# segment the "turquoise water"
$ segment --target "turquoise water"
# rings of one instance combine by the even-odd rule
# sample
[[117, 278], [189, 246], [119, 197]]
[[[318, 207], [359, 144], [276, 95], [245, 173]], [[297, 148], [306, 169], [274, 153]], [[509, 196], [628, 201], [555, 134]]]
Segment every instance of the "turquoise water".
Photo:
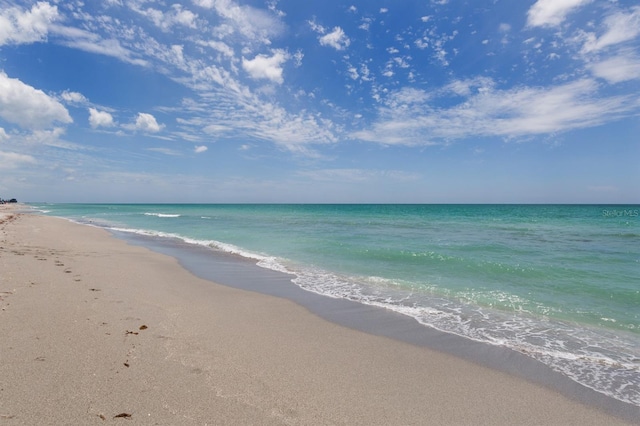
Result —
[[99, 226], [160, 237], [178, 237], [188, 242], [256, 259], [261, 266], [295, 274], [294, 283], [307, 290], [333, 297], [345, 298], [398, 311], [415, 318], [424, 325], [491, 344], [506, 346], [528, 355], [583, 384], [615, 398], [640, 406], [640, 206], [524, 205], [114, 205], [45, 204], [32, 206], [41, 212]]

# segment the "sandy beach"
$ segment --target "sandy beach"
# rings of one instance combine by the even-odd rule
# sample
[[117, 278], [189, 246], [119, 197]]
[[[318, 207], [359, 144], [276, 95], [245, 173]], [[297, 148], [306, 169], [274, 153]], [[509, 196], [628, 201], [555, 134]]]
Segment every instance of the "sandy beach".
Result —
[[223, 286], [194, 276], [173, 258], [121, 241], [102, 229], [38, 215], [16, 213], [16, 206], [0, 206], [0, 425], [63, 424], [263, 425], [274, 424], [301, 425], [414, 425], [431, 424], [578, 425], [629, 424], [622, 419], [576, 401], [553, 390], [448, 354], [344, 327], [325, 320], [286, 299]]

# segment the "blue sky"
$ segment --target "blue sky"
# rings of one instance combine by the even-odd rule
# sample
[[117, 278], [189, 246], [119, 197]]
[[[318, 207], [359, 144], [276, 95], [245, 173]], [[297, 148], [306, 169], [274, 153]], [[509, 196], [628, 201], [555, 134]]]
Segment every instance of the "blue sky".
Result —
[[428, 203], [640, 203], [640, 6], [637, 1], [593, 0], [405, 0], [387, 1], [213, 0], [159, 1], [149, 0], [0, 1], [0, 197], [31, 201], [70, 202], [355, 202]]

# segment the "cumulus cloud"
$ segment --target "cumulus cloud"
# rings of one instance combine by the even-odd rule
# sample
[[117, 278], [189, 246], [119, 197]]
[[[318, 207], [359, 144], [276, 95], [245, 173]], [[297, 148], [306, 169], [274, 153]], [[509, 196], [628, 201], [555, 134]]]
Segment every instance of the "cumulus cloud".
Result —
[[267, 79], [279, 84], [282, 84], [284, 80], [282, 76], [283, 72], [282, 64], [288, 60], [289, 56], [286, 51], [279, 49], [274, 51], [273, 56], [257, 55], [254, 59], [250, 60], [243, 58], [242, 63], [243, 69], [254, 79]]
[[146, 113], [139, 113], [136, 119], [135, 128], [142, 131], [146, 132], [155, 133], [160, 131], [164, 126], [157, 123], [156, 119], [153, 115]]
[[208, 150], [207, 146], [197, 146], [194, 148], [194, 152], [197, 153], [203, 153], [207, 151]]
[[314, 20], [308, 21], [307, 22], [312, 30], [320, 35], [319, 40], [321, 45], [326, 46], [332, 47], [337, 50], [343, 50], [350, 45], [351, 42], [344, 32], [342, 28], [336, 26], [331, 32], [327, 33], [327, 29], [323, 26], [319, 24]]
[[52, 6], [47, 2], [37, 2], [30, 10], [24, 11], [18, 8], [14, 7], [6, 9], [0, 12], [0, 46], [7, 44], [14, 44], [31, 43], [44, 40], [52, 23], [60, 18], [58, 11], [57, 6]]
[[9, 78], [6, 73], [0, 70], [0, 117], [25, 129], [41, 129], [49, 127], [55, 122], [66, 123], [70, 123], [73, 121], [66, 108], [60, 103], [40, 90], [34, 88], [17, 79]]
[[94, 108], [89, 108], [89, 122], [92, 128], [105, 127], [109, 127], [115, 124], [112, 116], [110, 113], [103, 111], [99, 111]]
[[541, 26], [546, 27], [544, 26], [552, 27], [561, 24], [565, 19], [567, 15], [579, 8], [591, 2], [593, 0], [538, 0], [529, 10], [527, 24], [532, 27]]
[[328, 46], [332, 47], [337, 50], [344, 50], [349, 46], [351, 42], [344, 32], [341, 27], [334, 27], [333, 31], [324, 35], [319, 38], [320, 44], [324, 46]]

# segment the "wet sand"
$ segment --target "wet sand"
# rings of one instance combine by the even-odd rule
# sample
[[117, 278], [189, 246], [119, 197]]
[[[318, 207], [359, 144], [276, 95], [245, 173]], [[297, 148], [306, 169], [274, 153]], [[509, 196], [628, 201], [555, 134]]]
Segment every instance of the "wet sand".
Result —
[[305, 307], [286, 298], [220, 285], [192, 274], [174, 258], [115, 238], [105, 230], [32, 214], [16, 214], [4, 206], [0, 211], [0, 347], [0, 424], [101, 424], [121, 422], [128, 424], [238, 424], [348, 425], [453, 424], [625, 424], [624, 420], [543, 385], [451, 354], [330, 322]]

